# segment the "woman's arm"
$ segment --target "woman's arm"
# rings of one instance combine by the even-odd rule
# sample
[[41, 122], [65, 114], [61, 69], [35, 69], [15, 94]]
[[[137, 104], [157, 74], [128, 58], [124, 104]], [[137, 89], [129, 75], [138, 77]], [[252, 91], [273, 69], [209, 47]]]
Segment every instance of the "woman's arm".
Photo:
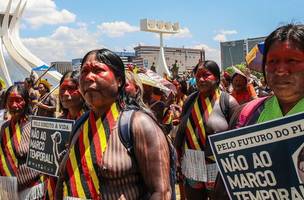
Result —
[[151, 117], [144, 113], [140, 112], [135, 112], [133, 120], [132, 128], [134, 139], [134, 151], [140, 172], [142, 175], [143, 179], [151, 194], [151, 199], [160, 200], [168, 200], [171, 198], [170, 177], [170, 167], [169, 150], [167, 141], [164, 134], [160, 128]]

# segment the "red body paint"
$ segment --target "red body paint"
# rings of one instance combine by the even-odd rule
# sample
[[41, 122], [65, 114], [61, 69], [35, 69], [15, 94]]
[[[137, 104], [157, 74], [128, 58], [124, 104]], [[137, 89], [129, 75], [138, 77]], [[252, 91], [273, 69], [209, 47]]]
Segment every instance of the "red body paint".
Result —
[[274, 73], [278, 71], [285, 71], [291, 73], [301, 72], [304, 71], [304, 51], [301, 50], [297, 48], [292, 43], [288, 42], [277, 42], [271, 46], [267, 55], [266, 65], [265, 68], [266, 72], [270, 73]]
[[7, 100], [7, 105], [9, 112], [18, 112], [22, 111], [25, 107], [25, 100], [23, 98], [18, 92], [14, 91], [10, 93]]
[[198, 69], [195, 75], [197, 79], [203, 78], [204, 80], [209, 81], [216, 81], [216, 77], [208, 70], [204, 68], [198, 68]]
[[67, 94], [72, 95], [78, 95], [79, 93], [78, 87], [77, 84], [76, 84], [72, 81], [68, 79], [67, 80], [66, 78], [60, 86], [60, 95], [64, 95], [67, 91]]

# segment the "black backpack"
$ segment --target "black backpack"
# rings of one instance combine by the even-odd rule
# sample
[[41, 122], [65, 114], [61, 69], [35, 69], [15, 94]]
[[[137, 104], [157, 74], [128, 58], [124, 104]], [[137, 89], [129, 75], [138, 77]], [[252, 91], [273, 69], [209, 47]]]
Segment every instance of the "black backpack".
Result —
[[[131, 156], [135, 157], [133, 149], [133, 144], [132, 123], [132, 118], [135, 111], [138, 111], [135, 109], [129, 109], [131, 110], [126, 110], [122, 112], [119, 118], [118, 125], [119, 129], [118, 130], [119, 137], [122, 143], [125, 147]], [[176, 193], [175, 189], [176, 177], [176, 167], [177, 155], [174, 147], [171, 140], [172, 139], [167, 136], [166, 137], [170, 154], [170, 184], [172, 193], [171, 198], [171, 200], [176, 200]]]
[[[133, 149], [133, 135], [131, 129], [132, 131], [132, 117], [134, 112], [139, 110], [134, 108], [135, 109], [124, 110], [120, 115], [118, 123], [118, 131], [119, 137], [122, 143], [127, 150], [130, 156], [131, 156], [135, 157]], [[167, 135], [166, 137], [170, 154], [170, 184], [172, 193], [171, 200], [176, 200], [176, 193], [175, 189], [176, 177], [176, 167], [177, 155], [174, 147], [171, 140]], [[82, 115], [75, 123], [73, 127], [72, 134], [70, 138], [74, 137], [73, 136], [84, 122], [89, 116], [89, 111], [88, 111]]]

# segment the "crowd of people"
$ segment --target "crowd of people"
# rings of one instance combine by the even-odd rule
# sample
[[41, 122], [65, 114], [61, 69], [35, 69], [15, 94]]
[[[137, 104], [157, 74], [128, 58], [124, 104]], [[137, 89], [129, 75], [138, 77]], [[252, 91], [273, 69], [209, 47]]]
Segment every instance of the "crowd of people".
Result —
[[[79, 71], [67, 71], [59, 82], [58, 98], [52, 93], [50, 84], [46, 79], [35, 80], [31, 77], [25, 79], [23, 84], [15, 84], [4, 90], [1, 83], [0, 105], [5, 111], [5, 122], [1, 125], [0, 140], [0, 184], [15, 182], [18, 187], [18, 194], [9, 194], [12, 199], [29, 199], [34, 192], [36, 199], [146, 199], [166, 200], [176, 199], [175, 184], [179, 185], [180, 198], [189, 200], [204, 199], [229, 199], [209, 143], [208, 136], [229, 130], [264, 122], [304, 111], [304, 25], [287, 24], [275, 30], [266, 38], [263, 61], [263, 78], [257, 79], [249, 70], [243, 71], [235, 68], [233, 75], [221, 70], [217, 63], [211, 60], [199, 61], [191, 73], [186, 72], [179, 75], [177, 61], [172, 68], [172, 77], [165, 77], [175, 88], [176, 92], [165, 92], [160, 88], [142, 82], [138, 74], [143, 72], [147, 69], [126, 68], [118, 55], [107, 49], [92, 50], [84, 56]], [[66, 149], [60, 157], [59, 177], [44, 175], [26, 166], [26, 160], [29, 148], [30, 132], [30, 115], [76, 120], [74, 127], [65, 145]], [[204, 167], [208, 178], [206, 182], [202, 174], [196, 174], [195, 169]], [[193, 157], [203, 161], [201, 166], [194, 166], [190, 161]], [[129, 135], [129, 141], [123, 141], [126, 129]], [[247, 108], [247, 118], [242, 117], [242, 111]], [[126, 122], [121, 126], [127, 113], [131, 113]], [[4, 187], [0, 193], [11, 190]], [[154, 62], [151, 70], [156, 71]], [[252, 109], [248, 116], [248, 106]], [[129, 128], [122, 130], [123, 125]]]

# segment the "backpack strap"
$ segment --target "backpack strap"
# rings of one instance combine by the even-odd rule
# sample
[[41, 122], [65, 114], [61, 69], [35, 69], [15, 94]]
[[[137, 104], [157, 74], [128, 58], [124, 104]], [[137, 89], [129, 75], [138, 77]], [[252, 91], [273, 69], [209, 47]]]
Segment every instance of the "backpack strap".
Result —
[[132, 122], [133, 113], [136, 111], [133, 109], [129, 110], [126, 110], [122, 112], [121, 112], [118, 123], [118, 131], [119, 137], [122, 143], [127, 150], [129, 154], [132, 154], [133, 152], [133, 134], [131, 133], [132, 131], [132, 125], [131, 120]]
[[250, 123], [253, 124], [253, 121], [252, 121], [254, 117], [256, 118], [261, 111], [262, 111], [261, 106], [265, 101], [268, 97], [264, 97], [256, 99], [255, 99], [247, 103], [243, 108], [240, 113], [237, 124], [236, 123], [236, 128], [244, 127], [244, 126], [248, 125], [248, 122], [252, 122]]
[[220, 100], [219, 105], [220, 103], [220, 108], [222, 112], [225, 117], [226, 121], [229, 122], [229, 116], [230, 110], [229, 101], [229, 97], [230, 95], [226, 92], [222, 91], [220, 96]]

